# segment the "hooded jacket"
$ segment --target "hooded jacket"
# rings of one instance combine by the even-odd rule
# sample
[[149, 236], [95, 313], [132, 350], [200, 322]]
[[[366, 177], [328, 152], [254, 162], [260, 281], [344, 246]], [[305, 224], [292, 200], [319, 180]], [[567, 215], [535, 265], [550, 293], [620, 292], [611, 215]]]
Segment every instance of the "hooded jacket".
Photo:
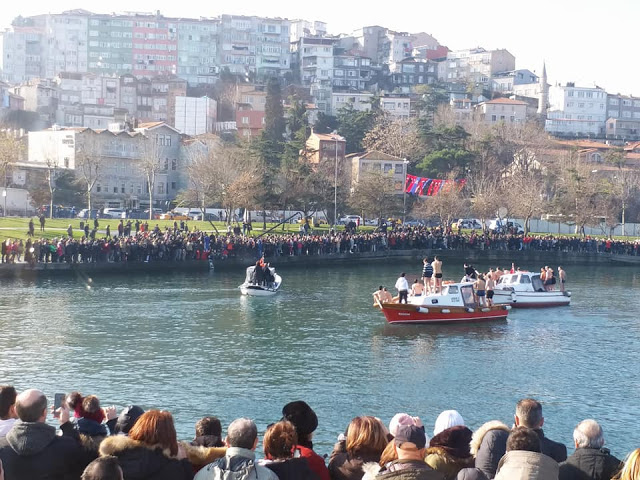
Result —
[[368, 462], [379, 462], [380, 458], [380, 454], [368, 453], [354, 456], [348, 453], [345, 448], [345, 441], [340, 441], [335, 445], [330, 457], [328, 468], [331, 480], [361, 480], [364, 474], [363, 465]]
[[216, 478], [221, 478], [222, 474], [228, 472], [233, 474], [228, 478], [234, 478], [234, 474], [242, 479], [249, 471], [251, 480], [278, 480], [277, 475], [265, 466], [259, 465], [255, 462], [255, 454], [252, 450], [236, 447], [228, 448], [224, 457], [213, 462], [201, 469], [195, 477], [195, 480], [208, 480]]
[[444, 478], [443, 474], [434, 470], [423, 462], [416, 460], [397, 460], [389, 464], [379, 472], [375, 478], [378, 480], [443, 480]]
[[558, 463], [550, 457], [542, 453], [518, 450], [514, 450], [506, 453], [498, 463], [498, 471], [494, 480], [558, 480], [559, 468]]
[[489, 480], [494, 478], [496, 473], [499, 461], [506, 452], [506, 442], [511, 430], [504, 423], [497, 421], [492, 421], [484, 424], [475, 432], [474, 432], [470, 446], [470, 451], [475, 457], [475, 468], [466, 468], [460, 471], [456, 480]]
[[275, 461], [264, 463], [264, 466], [268, 468], [276, 474], [279, 480], [319, 480], [319, 476], [311, 470], [306, 459], [302, 458], [292, 458], [282, 461]]
[[191, 480], [193, 476], [192, 462], [196, 463], [197, 458], [202, 466], [210, 459], [205, 457], [213, 450], [225, 451], [223, 449], [205, 449], [199, 450], [197, 446], [190, 449], [183, 443], [187, 450], [187, 458], [179, 460], [168, 451], [160, 446], [148, 445], [125, 436], [120, 435], [108, 437], [100, 445], [99, 451], [101, 456], [112, 455], [116, 457], [126, 480]]
[[472, 437], [472, 433], [466, 426], [455, 426], [444, 430], [430, 440], [430, 446], [426, 452], [425, 462], [435, 470], [441, 472], [447, 480], [455, 479], [459, 471], [465, 468], [470, 468], [474, 466], [474, 459], [470, 451], [470, 444]]
[[605, 448], [578, 448], [572, 455], [568, 457], [567, 461], [560, 464], [560, 471], [559, 476], [560, 480], [609, 480], [624, 466], [622, 461], [610, 454], [609, 450]]
[[[39, 422], [22, 422], [18, 421], [8, 433], [5, 438], [0, 439], [0, 456], [7, 479], [23, 479], [36, 480], [40, 479], [53, 480], [79, 479], [82, 472], [95, 455], [89, 454], [76, 439], [68, 436], [57, 436], [55, 427]], [[68, 425], [72, 431], [74, 426]]]

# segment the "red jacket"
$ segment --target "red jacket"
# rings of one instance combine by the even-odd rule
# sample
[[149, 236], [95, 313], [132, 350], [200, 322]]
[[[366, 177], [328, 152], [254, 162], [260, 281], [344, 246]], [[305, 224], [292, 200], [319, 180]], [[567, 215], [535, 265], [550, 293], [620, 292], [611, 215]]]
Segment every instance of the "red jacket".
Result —
[[326, 466], [324, 458], [319, 455], [312, 450], [308, 448], [298, 444], [295, 448], [299, 453], [300, 457], [306, 458], [309, 465], [310, 469], [320, 477], [320, 480], [330, 480], [329, 472]]

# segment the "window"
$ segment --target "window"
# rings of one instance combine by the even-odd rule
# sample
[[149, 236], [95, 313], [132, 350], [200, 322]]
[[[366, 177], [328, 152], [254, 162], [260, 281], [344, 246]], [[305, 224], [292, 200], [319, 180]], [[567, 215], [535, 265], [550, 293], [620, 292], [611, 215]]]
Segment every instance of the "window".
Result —
[[404, 168], [403, 164], [397, 163], [395, 166], [395, 173], [398, 174], [402, 174], [404, 173], [403, 166]]
[[96, 186], [96, 192], [99, 193], [101, 192], [101, 186], [102, 185], [98, 184]]
[[176, 171], [177, 169], [177, 159], [172, 159], [171, 163], [171, 167], [172, 171]]
[[392, 169], [392, 164], [388, 163], [385, 163], [383, 169], [384, 173], [389, 173]]
[[165, 193], [165, 189], [164, 184], [163, 182], [159, 182], [158, 185], [158, 194], [163, 194]]
[[498, 121], [497, 120], [497, 116], [496, 115], [492, 115], [491, 117], [491, 121], [494, 122]]
[[126, 188], [124, 183], [122, 183], [121, 186], [121, 193], [126, 193]]
[[242, 124], [247, 125], [249, 124], [249, 117], [243, 116], [241, 120], [242, 122]]
[[117, 186], [114, 186], [113, 189], [113, 193], [118, 193], [118, 189]]
[[619, 100], [615, 98], [610, 98], [609, 100], [609, 104], [612, 105], [619, 105]]
[[176, 189], [176, 182], [171, 182], [171, 189], [175, 191]]
[[168, 170], [169, 164], [169, 160], [167, 159], [165, 159], [164, 162], [163, 170], [166, 171]]

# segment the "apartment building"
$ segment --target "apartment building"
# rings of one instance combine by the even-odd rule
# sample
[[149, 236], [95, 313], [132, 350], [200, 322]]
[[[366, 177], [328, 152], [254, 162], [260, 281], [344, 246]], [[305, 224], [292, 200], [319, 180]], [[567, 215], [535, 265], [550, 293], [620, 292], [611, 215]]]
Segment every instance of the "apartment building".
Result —
[[192, 136], [208, 133], [213, 133], [215, 128], [217, 105], [216, 101], [205, 96], [200, 98], [176, 96], [175, 128], [184, 134]]
[[371, 84], [373, 76], [373, 70], [371, 64], [371, 59], [367, 57], [363, 57], [358, 54], [351, 54], [347, 52], [342, 48], [334, 47], [332, 82], [333, 91], [359, 91], [366, 90]]
[[515, 100], [507, 98], [497, 98], [489, 101], [482, 102], [475, 106], [476, 114], [478, 118], [486, 123], [491, 124], [501, 123], [510, 124], [525, 123], [527, 118], [528, 103], [523, 101]]
[[403, 93], [411, 93], [412, 89], [419, 85], [428, 85], [437, 82], [438, 78], [438, 63], [431, 60], [420, 59], [409, 57], [389, 65], [389, 79], [388, 77], [389, 88], [394, 91], [399, 91]]
[[515, 93], [514, 88], [520, 85], [526, 85], [531, 86], [539, 83], [539, 77], [534, 73], [526, 69], [504, 72], [495, 73], [492, 79], [492, 90], [503, 93]]
[[370, 172], [375, 173], [382, 173], [389, 176], [393, 182], [395, 194], [403, 194], [404, 179], [406, 178], [406, 164], [404, 159], [391, 155], [376, 151], [370, 151], [363, 153], [359, 153], [347, 155], [346, 160], [350, 162], [351, 172], [350, 182], [352, 191], [354, 190], [361, 179]]
[[310, 153], [309, 162], [316, 164], [323, 162], [335, 161], [341, 171], [345, 160], [346, 144], [346, 140], [341, 136], [337, 134], [324, 134], [312, 132], [307, 140], [306, 145], [307, 149]]
[[448, 82], [469, 82], [491, 88], [493, 77], [499, 72], [515, 71], [515, 57], [505, 49], [489, 50], [479, 47], [472, 49], [450, 51], [447, 56], [447, 59], [439, 64], [439, 76], [440, 80]]
[[366, 92], [333, 92], [331, 99], [331, 114], [335, 116], [341, 109], [350, 105], [355, 111], [371, 111], [373, 95], [374, 94]]
[[176, 22], [178, 35], [178, 60], [177, 75], [187, 81], [190, 85], [213, 84], [218, 77], [219, 69], [217, 55], [217, 50], [219, 30], [219, 23], [217, 19], [201, 18], [200, 20], [182, 19]]
[[584, 137], [591, 136], [597, 137], [605, 135], [605, 123], [607, 119], [607, 93], [601, 87], [578, 87], [572, 82], [565, 85], [550, 86], [549, 91], [549, 105], [545, 126], [545, 130], [553, 135], [560, 136]]

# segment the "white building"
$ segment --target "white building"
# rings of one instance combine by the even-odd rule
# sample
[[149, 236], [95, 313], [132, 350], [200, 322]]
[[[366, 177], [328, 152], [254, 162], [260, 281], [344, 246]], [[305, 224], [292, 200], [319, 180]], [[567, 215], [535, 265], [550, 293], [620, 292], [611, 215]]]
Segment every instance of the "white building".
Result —
[[322, 37], [327, 34], [327, 23], [320, 21], [312, 21], [302, 20], [292, 20], [290, 26], [290, 42], [296, 42], [301, 38], [307, 36], [313, 36]]
[[336, 115], [340, 110], [350, 104], [356, 111], [370, 111], [373, 94], [365, 92], [361, 93], [345, 93], [333, 92], [331, 100], [331, 114]]
[[175, 128], [184, 134], [192, 136], [199, 135], [206, 133], [213, 133], [215, 128], [217, 105], [216, 101], [205, 96], [200, 98], [179, 96], [176, 99], [176, 113]]
[[493, 124], [501, 122], [508, 124], [526, 123], [528, 103], [522, 101], [505, 98], [497, 98], [492, 100], [480, 103], [475, 107], [477, 116], [486, 123]]
[[346, 160], [351, 163], [350, 180], [352, 191], [356, 187], [361, 178], [368, 173], [382, 173], [389, 176], [393, 182], [396, 194], [402, 194], [407, 165], [402, 158], [375, 151], [371, 151], [364, 153], [360, 153], [347, 155]]
[[603, 136], [605, 132], [605, 126], [607, 111], [606, 105], [607, 97], [605, 90], [599, 87], [577, 87], [572, 82], [564, 86], [552, 86], [549, 90], [549, 108], [547, 112], [547, 119], [545, 125], [545, 130], [553, 135], [560, 136], [584, 137], [591, 136]]
[[493, 77], [496, 73], [511, 71], [515, 70], [515, 57], [505, 49], [489, 50], [479, 47], [478, 48], [454, 51], [448, 52], [446, 61], [440, 63], [439, 74], [440, 79], [447, 82], [471, 82], [475, 84], [481, 84], [487, 87], [491, 86]]
[[380, 103], [381, 109], [394, 118], [409, 118], [411, 115], [411, 100], [409, 95], [393, 94], [387, 94], [381, 98]]

